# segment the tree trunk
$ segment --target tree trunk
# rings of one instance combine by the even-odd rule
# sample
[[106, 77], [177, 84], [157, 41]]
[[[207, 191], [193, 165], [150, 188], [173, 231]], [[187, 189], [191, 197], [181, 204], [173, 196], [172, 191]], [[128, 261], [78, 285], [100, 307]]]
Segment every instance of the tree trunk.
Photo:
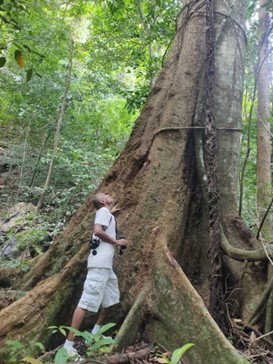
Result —
[[62, 126], [64, 117], [65, 109], [67, 101], [67, 96], [70, 86], [71, 77], [72, 69], [73, 51], [74, 46], [72, 41], [71, 43], [71, 47], [69, 57], [68, 68], [66, 77], [65, 84], [64, 92], [60, 108], [60, 112], [58, 114], [56, 129], [55, 135], [54, 138], [54, 144], [50, 163], [48, 171], [47, 176], [43, 190], [39, 198], [37, 205], [37, 211], [39, 211], [42, 207], [47, 190], [48, 186], [49, 186], [52, 173], [53, 169], [54, 162], [56, 157], [57, 151], [58, 146], [60, 138], [61, 126]]
[[[267, 2], [264, 0], [260, 0], [260, 8], [258, 13], [259, 19], [259, 56], [257, 80], [258, 98], [257, 129], [257, 206], [258, 220], [260, 227], [263, 220], [264, 222], [261, 230], [258, 235], [262, 239], [271, 238], [273, 231], [272, 222], [273, 224], [272, 216], [270, 213], [264, 218], [268, 207], [272, 198], [271, 173], [271, 155], [270, 124], [269, 120], [270, 114], [270, 95], [271, 73], [269, 59], [270, 49], [269, 45], [270, 27], [270, 16], [265, 6]], [[266, 313], [265, 326], [265, 332], [269, 332], [272, 330], [273, 312], [273, 292], [271, 292], [268, 300]], [[273, 266], [269, 261], [268, 268], [268, 283], [273, 275]]]
[[[248, 363], [231, 345], [219, 329], [206, 308], [209, 295], [209, 265], [207, 254], [209, 239], [208, 206], [206, 172], [203, 161], [205, 80], [205, 29], [206, 25], [205, 6], [204, 1], [189, 1], [182, 11], [172, 52], [161, 73], [152, 89], [146, 105], [137, 122], [126, 146], [118, 159], [99, 187], [100, 191], [108, 191], [115, 196], [122, 209], [118, 218], [119, 228], [124, 232], [130, 243], [124, 254], [115, 259], [115, 268], [120, 282], [123, 312], [113, 311], [125, 318], [117, 337], [119, 349], [132, 342], [139, 331], [145, 339], [160, 343], [171, 350], [188, 342], [192, 342], [196, 345], [186, 354], [191, 363], [224, 364]], [[50, 341], [50, 334], [44, 329], [48, 324], [68, 324], [82, 289], [88, 250], [87, 246], [93, 214], [91, 206], [92, 194], [76, 213], [67, 227], [54, 244], [39, 260], [17, 285], [22, 290], [29, 291], [26, 296], [0, 312], [0, 343], [9, 338]], [[250, 249], [257, 244], [250, 232], [236, 215], [236, 195], [240, 146], [240, 122], [244, 51], [245, 45], [244, 25], [245, 1], [222, 1], [218, 0], [215, 8], [216, 50], [214, 102], [213, 106], [216, 123], [218, 148], [217, 159], [220, 194], [220, 221], [223, 227], [223, 235], [238, 247]], [[242, 278], [244, 263], [226, 258], [225, 263], [236, 283], [240, 279], [242, 296], [246, 298], [240, 305], [246, 317], [256, 292], [261, 293], [259, 276], [250, 265]], [[116, 321], [118, 316], [111, 316], [110, 321]], [[255, 277], [250, 290], [249, 282]]]
[[[260, 222], [270, 201], [272, 189], [271, 182], [271, 152], [270, 129], [269, 116], [270, 118], [270, 92], [271, 74], [269, 60], [270, 49], [269, 48], [270, 24], [270, 16], [265, 6], [267, 2], [266, 0], [260, 0], [260, 8], [258, 13], [259, 17], [259, 56], [257, 80], [258, 98], [257, 130], [257, 209]], [[264, 228], [267, 227], [265, 223]]]

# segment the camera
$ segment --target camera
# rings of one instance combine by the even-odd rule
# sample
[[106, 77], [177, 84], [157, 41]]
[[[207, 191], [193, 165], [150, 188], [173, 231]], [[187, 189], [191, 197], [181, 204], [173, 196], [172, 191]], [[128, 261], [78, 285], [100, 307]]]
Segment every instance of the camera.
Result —
[[[116, 239], [125, 239], [125, 238], [124, 234], [120, 231], [118, 230], [116, 234]], [[124, 246], [120, 246], [119, 253], [119, 255], [122, 255], [123, 254], [123, 250], [127, 248], [126, 247], [124, 244]]]
[[92, 255], [97, 255], [97, 251], [96, 250], [100, 244], [100, 239], [95, 238], [91, 238], [90, 243], [89, 241], [90, 248], [92, 252]]

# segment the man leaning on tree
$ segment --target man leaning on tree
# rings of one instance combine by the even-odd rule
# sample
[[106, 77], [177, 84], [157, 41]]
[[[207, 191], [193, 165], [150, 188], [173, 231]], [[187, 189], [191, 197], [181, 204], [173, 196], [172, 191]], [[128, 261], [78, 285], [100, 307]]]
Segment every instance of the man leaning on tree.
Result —
[[[100, 243], [95, 252], [91, 250], [88, 259], [88, 271], [83, 290], [82, 295], [72, 317], [71, 328], [79, 329], [87, 311], [96, 312], [100, 311], [96, 323], [91, 332], [92, 334], [96, 334], [100, 327], [107, 313], [107, 308], [119, 302], [120, 295], [119, 291], [117, 278], [112, 268], [114, 255], [116, 246], [125, 247], [128, 243], [126, 239], [117, 239], [116, 234], [116, 221], [113, 213], [118, 210], [114, 203], [113, 198], [107, 193], [98, 193], [93, 200], [94, 205], [97, 210], [94, 223], [93, 236], [94, 239], [99, 239]], [[67, 351], [69, 355], [74, 355], [78, 353], [74, 347], [74, 334], [70, 331], [63, 346]]]

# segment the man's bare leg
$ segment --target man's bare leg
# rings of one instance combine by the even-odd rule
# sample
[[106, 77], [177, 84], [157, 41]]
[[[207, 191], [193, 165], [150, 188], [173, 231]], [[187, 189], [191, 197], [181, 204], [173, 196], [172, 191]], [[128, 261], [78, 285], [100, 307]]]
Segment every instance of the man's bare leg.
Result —
[[101, 307], [99, 312], [99, 316], [98, 317], [95, 325], [91, 333], [93, 334], [97, 334], [96, 333], [100, 328], [100, 327], [102, 324], [106, 316], [108, 309], [106, 308]]
[[[82, 307], [77, 306], [75, 310], [72, 318], [71, 327], [72, 327], [79, 330], [80, 327], [85, 316], [86, 312], [86, 310], [81, 308]], [[68, 340], [73, 342], [74, 340], [74, 333], [71, 331], [70, 330], [67, 337], [67, 341]]]
[[100, 327], [103, 322], [106, 316], [108, 309], [106, 308], [101, 307], [100, 309], [98, 318], [96, 322], [97, 326], [98, 324]]

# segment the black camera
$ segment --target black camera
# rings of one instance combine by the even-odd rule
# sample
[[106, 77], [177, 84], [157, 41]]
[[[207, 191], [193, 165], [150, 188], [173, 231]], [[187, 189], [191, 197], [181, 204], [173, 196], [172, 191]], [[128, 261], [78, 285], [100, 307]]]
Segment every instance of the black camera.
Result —
[[100, 244], [100, 239], [95, 238], [91, 238], [89, 245], [93, 255], [96, 255], [97, 253], [96, 249], [97, 249]]
[[[117, 240], [121, 239], [125, 239], [125, 238], [124, 234], [120, 231], [118, 230], [116, 234], [116, 238]], [[123, 250], [127, 248], [126, 247], [125, 245], [121, 246], [120, 245], [119, 254], [120, 255], [124, 254], [123, 253]]]

